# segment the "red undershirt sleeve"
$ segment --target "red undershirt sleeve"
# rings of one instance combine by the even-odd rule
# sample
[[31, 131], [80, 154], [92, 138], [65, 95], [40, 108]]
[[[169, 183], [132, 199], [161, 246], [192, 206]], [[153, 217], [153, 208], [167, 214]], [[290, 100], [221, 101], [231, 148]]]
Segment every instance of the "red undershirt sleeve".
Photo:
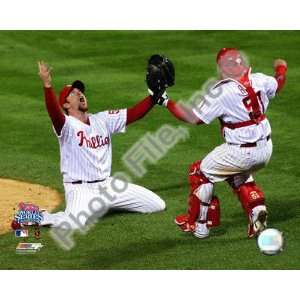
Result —
[[286, 78], [287, 67], [283, 65], [278, 65], [275, 70], [275, 74], [274, 76], [278, 84], [277, 93], [283, 88], [285, 84]]
[[47, 110], [50, 117], [53, 125], [58, 136], [59, 135], [60, 135], [65, 122], [65, 116], [62, 111], [59, 105], [54, 91], [52, 87], [48, 88], [44, 88], [45, 100]]
[[200, 125], [201, 124], [205, 123], [195, 115], [192, 110], [185, 109], [172, 100], [168, 100], [167, 107], [171, 114], [176, 118], [187, 123]]
[[151, 110], [154, 105], [154, 104], [152, 101], [150, 96], [147, 97], [132, 107], [127, 109], [127, 118], [126, 125], [128, 125], [142, 118]]

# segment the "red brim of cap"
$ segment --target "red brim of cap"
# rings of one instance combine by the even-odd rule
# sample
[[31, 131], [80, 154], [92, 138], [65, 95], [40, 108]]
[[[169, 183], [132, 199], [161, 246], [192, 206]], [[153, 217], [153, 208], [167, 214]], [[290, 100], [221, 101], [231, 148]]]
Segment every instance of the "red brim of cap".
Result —
[[66, 103], [66, 99], [69, 95], [73, 89], [74, 88], [70, 85], [65, 86], [62, 90], [61, 90], [59, 98], [59, 103], [62, 108], [65, 103]]

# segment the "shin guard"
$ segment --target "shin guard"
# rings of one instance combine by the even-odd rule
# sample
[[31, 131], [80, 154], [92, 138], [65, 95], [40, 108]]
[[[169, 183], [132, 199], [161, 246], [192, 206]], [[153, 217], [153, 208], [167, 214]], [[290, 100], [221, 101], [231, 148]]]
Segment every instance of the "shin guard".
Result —
[[265, 205], [265, 199], [264, 194], [261, 189], [257, 186], [255, 182], [248, 182], [250, 183], [245, 183], [240, 186], [235, 190], [238, 196], [242, 206], [247, 216], [249, 216], [254, 208], [261, 205]]
[[175, 220], [176, 224], [180, 226], [183, 231], [191, 231], [194, 227], [196, 222], [203, 223], [207, 224], [207, 227], [212, 227], [220, 225], [220, 207], [218, 198], [212, 196], [213, 192], [213, 185], [205, 176], [200, 170], [200, 160], [191, 165], [189, 172], [190, 194], [188, 200], [188, 213], [184, 215], [177, 216]]

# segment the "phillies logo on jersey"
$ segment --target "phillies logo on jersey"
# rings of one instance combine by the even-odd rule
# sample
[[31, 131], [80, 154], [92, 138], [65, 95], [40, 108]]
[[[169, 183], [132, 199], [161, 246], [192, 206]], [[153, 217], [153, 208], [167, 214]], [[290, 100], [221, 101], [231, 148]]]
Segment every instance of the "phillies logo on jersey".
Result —
[[104, 146], [109, 144], [110, 140], [109, 137], [104, 137], [97, 135], [93, 137], [90, 138], [86, 137], [84, 131], [79, 131], [78, 133], [77, 131], [77, 136], [78, 136], [80, 140], [78, 145], [81, 146], [79, 147], [85, 146], [89, 148], [96, 149]]

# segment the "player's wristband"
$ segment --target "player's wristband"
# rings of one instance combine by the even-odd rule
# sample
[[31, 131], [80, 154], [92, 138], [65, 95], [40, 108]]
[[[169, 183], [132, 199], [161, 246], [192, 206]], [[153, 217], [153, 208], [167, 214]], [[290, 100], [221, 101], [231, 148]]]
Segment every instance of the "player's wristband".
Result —
[[168, 99], [164, 100], [164, 102], [162, 104], [162, 106], [167, 107], [168, 105], [169, 99]]

